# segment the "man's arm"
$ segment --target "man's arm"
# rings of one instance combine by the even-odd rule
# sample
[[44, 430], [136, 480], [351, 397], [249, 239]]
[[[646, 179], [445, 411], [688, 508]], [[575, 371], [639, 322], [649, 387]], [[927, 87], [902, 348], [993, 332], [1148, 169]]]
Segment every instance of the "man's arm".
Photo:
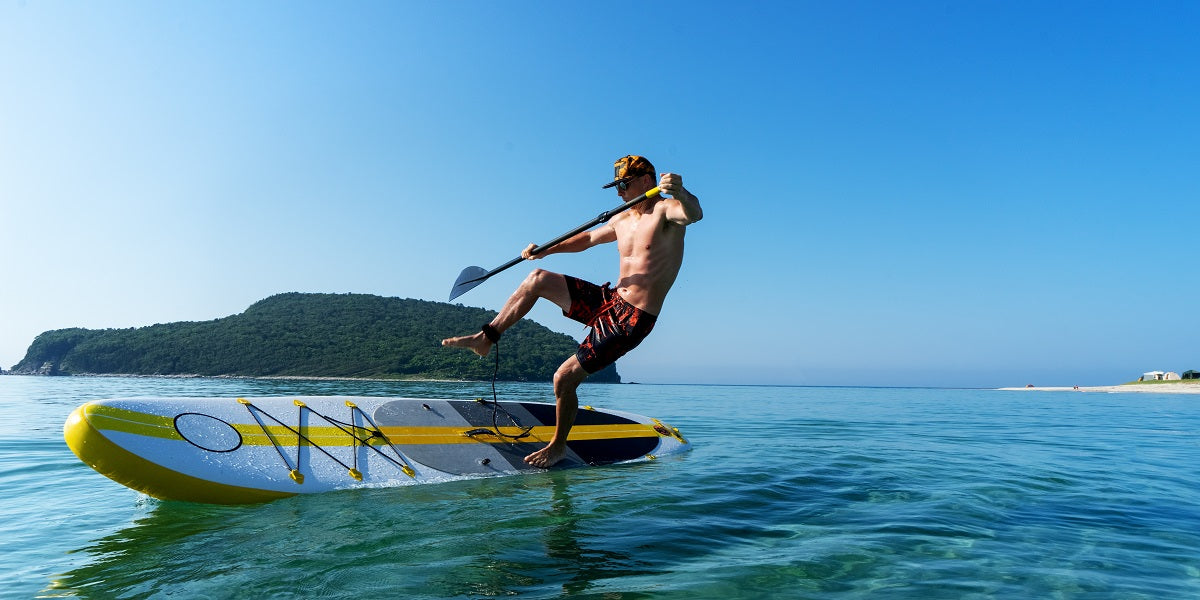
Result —
[[531, 243], [522, 252], [522, 257], [526, 259], [540, 259], [550, 254], [580, 252], [599, 244], [613, 242], [617, 240], [615, 231], [610, 225], [606, 224], [595, 229], [582, 232], [536, 254], [531, 254], [532, 250], [538, 246]]
[[683, 187], [682, 177], [678, 174], [668, 173], [663, 173], [660, 178], [659, 186], [663, 193], [671, 196], [665, 215], [668, 220], [677, 224], [686, 225], [699, 221], [704, 217], [698, 198]]

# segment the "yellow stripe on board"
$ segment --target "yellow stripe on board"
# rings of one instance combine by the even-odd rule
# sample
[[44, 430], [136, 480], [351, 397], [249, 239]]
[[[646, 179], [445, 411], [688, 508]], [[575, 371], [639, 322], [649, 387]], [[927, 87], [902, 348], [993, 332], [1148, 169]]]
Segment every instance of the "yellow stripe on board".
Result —
[[[395, 444], [410, 444], [419, 445], [440, 444], [491, 443], [510, 442], [512, 438], [502, 438], [491, 433], [482, 433], [469, 437], [464, 434], [466, 430], [460, 427], [381, 427], [383, 433]], [[658, 433], [649, 425], [635, 424], [616, 424], [612, 425], [575, 425], [568, 436], [568, 441], [653, 437], [658, 437]], [[535, 441], [546, 442], [553, 437], [555, 427], [551, 426], [538, 426], [530, 430], [528, 437]], [[520, 436], [524, 429], [513, 427], [499, 427], [500, 433], [510, 436]]]
[[[255, 446], [272, 445], [271, 437], [275, 439], [274, 443], [285, 446], [310, 445], [309, 441], [303, 440], [286, 427], [275, 425], [266, 426], [270, 437], [264, 432], [262, 427], [256, 424], [233, 424], [234, 429], [240, 434], [245, 445]], [[336, 427], [330, 426], [304, 426], [297, 430], [314, 444], [322, 446], [343, 446], [362, 445], [362, 442], [356, 442], [353, 437]], [[370, 445], [380, 446], [387, 443], [378, 437], [369, 439]], [[371, 434], [363, 431], [358, 431], [359, 438], [365, 438]]]
[[[115, 431], [162, 439], [183, 440], [175, 428], [173, 417], [149, 414], [101, 404], [89, 403], [83, 407], [83, 414], [96, 430]], [[444, 427], [383, 426], [382, 431], [394, 445], [468, 444], [477, 443], [506, 443], [513, 440], [490, 433], [491, 428]], [[650, 425], [627, 423], [607, 425], [575, 425], [569, 436], [568, 441], [655, 437], [661, 435]], [[238, 432], [244, 445], [257, 446], [308, 444], [285, 426], [267, 424], [266, 431], [256, 423], [232, 423], [232, 427]], [[358, 445], [362, 444], [338, 427], [305, 425], [298, 430], [316, 445], [332, 447]], [[524, 440], [545, 442], [553, 437], [554, 426], [536, 426]], [[500, 427], [498, 431], [507, 436], [520, 436], [524, 430], [516, 427]], [[474, 429], [487, 429], [489, 433], [480, 433], [470, 437], [464, 434]], [[384, 445], [386, 440], [376, 437], [370, 439], [371, 445]], [[364, 438], [367, 434], [360, 430], [358, 434]]]
[[173, 418], [164, 416], [144, 413], [96, 403], [87, 403], [82, 408], [83, 415], [93, 427], [99, 430], [117, 431], [151, 437], [182, 440], [175, 428]]

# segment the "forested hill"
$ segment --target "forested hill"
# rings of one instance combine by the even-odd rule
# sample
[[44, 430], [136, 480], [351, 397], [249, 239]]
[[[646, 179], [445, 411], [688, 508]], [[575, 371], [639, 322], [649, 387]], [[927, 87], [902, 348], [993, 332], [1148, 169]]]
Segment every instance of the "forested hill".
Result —
[[[444, 303], [356, 294], [316, 294], [286, 293], [259, 301], [240, 314], [205, 322], [182, 322], [127, 329], [90, 330], [77, 328], [49, 331], [37, 337], [13, 372], [29, 374], [101, 374], [367, 377], [483, 380], [492, 378], [494, 358], [481, 359], [468, 350], [440, 347], [441, 338], [475, 332], [497, 314], [493, 311]], [[501, 380], [550, 381], [557, 366], [577, 349], [575, 339], [524, 319], [505, 332], [501, 344]], [[620, 382], [614, 365], [588, 378], [592, 382]]]

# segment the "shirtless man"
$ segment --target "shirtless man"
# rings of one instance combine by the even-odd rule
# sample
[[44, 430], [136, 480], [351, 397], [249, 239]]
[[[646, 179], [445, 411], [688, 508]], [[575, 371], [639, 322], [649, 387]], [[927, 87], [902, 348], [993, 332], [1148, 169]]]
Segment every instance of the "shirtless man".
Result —
[[616, 160], [614, 180], [603, 188], [616, 187], [618, 195], [626, 203], [658, 185], [665, 197], [648, 198], [599, 227], [579, 234], [534, 255], [535, 244], [531, 244], [521, 253], [525, 259], [539, 259], [552, 253], [580, 252], [599, 244], [616, 241], [620, 262], [616, 289], [541, 269], [534, 269], [491, 322], [472, 335], [444, 339], [441, 345], [472, 349], [479, 356], [486, 356], [501, 334], [530, 311], [539, 297], [557, 304], [566, 316], [593, 328], [576, 353], [559, 366], [552, 381], [556, 400], [556, 428], [549, 445], [525, 457], [526, 463], [546, 469], [564, 458], [568, 434], [573, 425], [578, 408], [577, 387], [590, 374], [601, 370], [638, 345], [649, 334], [683, 262], [685, 227], [703, 218], [698, 198], [683, 187], [681, 175], [665, 173], [656, 179], [654, 166], [644, 157], [632, 155]]

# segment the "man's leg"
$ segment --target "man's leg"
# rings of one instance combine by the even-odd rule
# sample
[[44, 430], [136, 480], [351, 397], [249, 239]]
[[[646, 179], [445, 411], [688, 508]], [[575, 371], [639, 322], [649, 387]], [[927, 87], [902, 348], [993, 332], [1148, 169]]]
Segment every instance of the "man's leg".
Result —
[[578, 408], [577, 388], [589, 374], [580, 364], [578, 358], [573, 355], [564, 362], [555, 373], [553, 382], [556, 401], [556, 423], [554, 436], [546, 447], [529, 455], [524, 459], [527, 463], [540, 468], [548, 468], [561, 460], [565, 455], [567, 437], [574, 423]]
[[[570, 293], [563, 275], [541, 269], [534, 269], [509, 298], [505, 305], [490, 324], [496, 331], [501, 333], [514, 324], [530, 311], [538, 298], [545, 298], [555, 303], [565, 312], [570, 308]], [[484, 357], [489, 353], [492, 343], [482, 331], [471, 335], [444, 339], [441, 343], [445, 346], [467, 348]]]

